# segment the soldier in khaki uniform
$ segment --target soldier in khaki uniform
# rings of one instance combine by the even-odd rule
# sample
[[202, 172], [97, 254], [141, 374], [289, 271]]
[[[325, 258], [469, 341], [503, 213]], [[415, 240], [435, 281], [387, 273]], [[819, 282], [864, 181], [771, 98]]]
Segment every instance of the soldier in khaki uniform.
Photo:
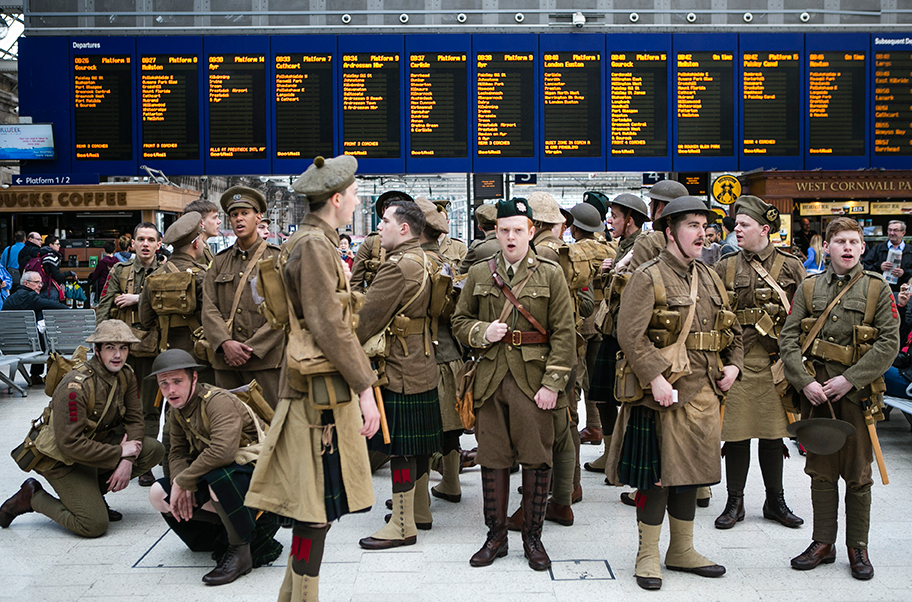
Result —
[[[456, 408], [456, 381], [458, 372], [463, 367], [462, 348], [452, 336], [450, 320], [454, 306], [451, 293], [444, 314], [432, 318], [431, 329], [432, 341], [435, 347], [435, 357], [438, 374], [438, 394], [442, 427], [442, 444], [440, 452], [442, 456], [442, 482], [430, 490], [433, 496], [454, 503], [460, 502], [462, 493], [459, 477], [460, 459], [460, 437], [463, 432], [463, 426]], [[426, 225], [419, 239], [421, 247], [430, 263], [431, 274], [446, 273], [454, 277], [457, 262], [442, 256], [438, 243], [440, 235], [448, 230], [447, 215], [439, 203], [433, 203], [422, 196], [415, 200], [425, 217]], [[422, 487], [428, 486], [423, 481], [416, 484], [423, 497]]]
[[449, 225], [448, 212], [450, 204], [450, 200], [436, 200], [432, 202], [439, 207], [447, 224], [447, 229], [441, 232], [437, 241], [438, 243], [441, 255], [458, 265], [465, 257], [467, 253], [467, 245], [461, 240], [452, 238], [449, 234]]
[[[148, 494], [152, 506], [161, 513], [168, 524], [193, 551], [217, 551], [220, 558], [216, 567], [201, 579], [208, 585], [229, 584], [253, 568], [274, 561], [281, 554], [282, 546], [272, 538], [279, 526], [273, 515], [266, 513], [258, 521], [256, 511], [243, 505], [258, 452], [256, 447], [249, 447], [259, 442], [268, 426], [252, 409], [230, 392], [199, 382], [197, 369], [203, 368], [187, 351], [171, 348], [159, 355], [154, 362], [152, 373], [170, 409], [172, 444], [168, 459], [173, 477], [158, 480]], [[214, 545], [219, 537], [227, 538], [227, 548], [219, 549]]]
[[[780, 348], [787, 380], [799, 391], [802, 418], [825, 417], [833, 410], [836, 418], [854, 425], [855, 432], [837, 453], [822, 456], [808, 450], [805, 471], [811, 478], [811, 495], [813, 511], [813, 542], [803, 553], [791, 560], [791, 566], [800, 571], [835, 562], [838, 524], [838, 481], [841, 476], [846, 486], [846, 542], [852, 577], [866, 581], [875, 574], [867, 553], [870, 518], [872, 475], [872, 442], [866, 423], [879, 417], [884, 387], [882, 376], [896, 357], [899, 346], [899, 316], [889, 287], [879, 273], [864, 272], [859, 261], [865, 249], [862, 229], [854, 219], [837, 216], [827, 227], [824, 251], [830, 255], [830, 264], [824, 273], [809, 277], [796, 291], [790, 313], [780, 336]], [[811, 375], [802, 360], [804, 337], [837, 296], [845, 287], [851, 287], [832, 309], [806, 353], [815, 373]], [[830, 403], [832, 409], [817, 407]]]
[[[366, 236], [359, 247], [353, 261], [350, 280], [352, 289], [361, 292], [369, 287], [381, 264], [385, 261], [386, 252], [381, 245], [378, 232], [374, 231]], [[387, 191], [379, 196], [374, 207], [378, 217], [382, 219], [387, 203], [397, 200], [413, 201], [412, 197], [403, 191]]]
[[721, 577], [726, 569], [695, 552], [693, 545], [693, 530], [698, 486], [721, 481], [720, 444], [720, 400], [738, 376], [742, 365], [741, 329], [729, 307], [722, 280], [707, 266], [696, 260], [701, 256], [706, 220], [710, 212], [701, 200], [693, 197], [682, 197], [670, 202], [655, 226], [665, 233], [669, 244], [658, 258], [642, 265], [631, 277], [621, 298], [617, 333], [630, 372], [617, 385], [621, 391], [630, 391], [615, 424], [605, 472], [612, 483], [637, 487], [639, 542], [635, 571], [637, 584], [644, 589], [659, 589], [662, 583], [658, 545], [666, 507], [668, 511], [671, 537], [665, 560], [666, 568], [707, 577]]
[[[654, 231], [638, 238], [630, 254], [630, 259], [624, 264], [618, 265], [616, 269], [631, 272], [643, 263], [657, 257], [666, 246], [665, 233], [654, 228]], [[681, 183], [674, 180], [662, 180], [650, 188], [645, 194], [651, 199], [650, 206], [650, 214], [653, 222], [661, 218], [664, 207], [671, 201], [689, 194], [686, 187]]]
[[500, 245], [496, 237], [496, 204], [484, 204], [475, 208], [474, 213], [479, 229], [486, 234], [483, 239], [476, 239], [472, 241], [468, 248], [465, 256], [459, 265], [459, 274], [466, 274], [471, 266], [492, 256], [500, 250]]
[[[111, 318], [121, 320], [133, 328], [147, 331], [152, 344], [141, 350], [133, 345], [128, 361], [136, 376], [145, 424], [145, 436], [158, 438], [162, 408], [155, 404], [156, 390], [153, 384], [149, 384], [145, 379], [151, 369], [151, 364], [157, 352], [157, 328], [143, 329], [139, 312], [139, 302], [145, 283], [145, 279], [161, 266], [156, 256], [161, 244], [161, 235], [152, 223], [144, 222], [135, 226], [133, 245], [135, 253], [132, 261], [119, 263], [112, 267], [96, 311], [96, 324]], [[156, 479], [150, 471], [140, 476], [139, 485], [149, 487]]]
[[362, 344], [381, 332], [386, 339], [387, 354], [377, 359], [382, 364], [381, 377], [388, 382], [381, 388], [392, 442], [387, 446], [379, 435], [369, 441], [370, 449], [391, 455], [393, 510], [389, 523], [371, 536], [358, 541], [364, 549], [383, 549], [414, 544], [417, 540], [417, 528], [430, 529], [432, 524], [427, 479], [430, 457], [441, 446], [441, 416], [437, 392], [438, 376], [434, 348], [431, 341], [428, 314], [432, 290], [428, 262], [417, 240], [427, 221], [415, 201], [393, 201], [388, 203], [378, 229], [387, 257], [371, 284], [359, 315], [357, 334]]
[[207, 268], [211, 266], [214, 255], [208, 243], [208, 239], [219, 236], [219, 228], [222, 222], [219, 213], [219, 207], [214, 203], [205, 199], [201, 198], [188, 204], [184, 209], [184, 214], [192, 212], [196, 212], [201, 215], [200, 234], [203, 251], [203, 263]]
[[[489, 262], [479, 263], [470, 269], [452, 321], [454, 336], [481, 355], [476, 371], [474, 390], [478, 447], [477, 463], [481, 464], [485, 522], [488, 532], [485, 544], [470, 560], [471, 566], [487, 566], [507, 553], [507, 507], [509, 495], [509, 471], [515, 460], [522, 466], [524, 520], [522, 530], [524, 552], [534, 570], [547, 570], [551, 562], [540, 540], [551, 474], [555, 408], [566, 408], [567, 401], [565, 393], [573, 361], [575, 341], [572, 304], [563, 271], [557, 264], [537, 256], [531, 249], [533, 215], [525, 199], [518, 198], [498, 203], [497, 235], [503, 251], [492, 257], [495, 275]], [[507, 299], [505, 290], [511, 289], [534, 323]]]
[[369, 509], [374, 501], [365, 437], [373, 436], [379, 428], [379, 416], [372, 386], [377, 379], [353, 331], [354, 299], [338, 253], [338, 228], [348, 225], [359, 202], [355, 157], [343, 156], [326, 160], [320, 157], [293, 183], [294, 190], [305, 197], [309, 209], [297, 233], [286, 242], [278, 262], [291, 303], [289, 315], [311, 334], [317, 348], [337, 371], [333, 378], [341, 377], [351, 392], [351, 400], [326, 410], [315, 406], [300, 375], [283, 363], [279, 403], [246, 497], [246, 505], [294, 519], [291, 554], [278, 600], [316, 601], [325, 539], [331, 522], [348, 513]]
[[728, 393], [725, 403], [725, 417], [722, 428], [728, 497], [725, 509], [715, 522], [716, 528], [729, 529], [745, 518], [744, 489], [750, 464], [751, 439], [759, 439], [758, 458], [766, 490], [763, 516], [792, 528], [798, 528], [804, 521], [792, 513], [785, 501], [782, 480], [784, 447], [781, 439], [788, 436], [786, 411], [774, 387], [771, 366], [778, 356], [778, 337], [790, 309], [790, 301], [806, 274], [802, 262], [787, 252], [770, 244], [769, 234], [779, 230], [781, 220], [777, 209], [754, 196], [742, 196], [734, 204], [732, 213], [735, 218], [740, 251], [726, 256], [713, 266], [728, 290], [736, 299], [734, 308], [743, 332], [744, 372]]
[[266, 201], [258, 191], [243, 187], [233, 187], [223, 194], [220, 201], [237, 238], [236, 243], [218, 254], [206, 274], [203, 285], [202, 325], [211, 351], [209, 358], [215, 372], [215, 384], [221, 388], [235, 389], [257, 379], [269, 404], [274, 407], [278, 402], [280, 367], [284, 358], [284, 338], [282, 332], [275, 330], [257, 310], [258, 304], [253, 295], [250, 284], [257, 276], [257, 261], [279, 255], [280, 249], [264, 241], [257, 232], [256, 227], [266, 209]]
[[164, 452], [162, 445], [154, 438], [143, 435], [144, 427], [134, 371], [126, 364], [130, 345], [138, 341], [125, 323], [114, 319], [101, 322], [86, 341], [94, 345], [95, 354], [90, 360], [66, 374], [56, 388], [43, 417], [44, 428], [53, 430], [53, 446], [38, 446], [46, 456], [34, 469], [50, 483], [60, 499], [46, 493], [37, 480], [29, 478], [22, 485], [20, 491], [0, 506], [0, 527], [7, 528], [15, 517], [28, 512], [36, 511], [50, 518], [76, 535], [87, 537], [99, 537], [107, 531], [110, 522], [122, 520], [121, 514], [108, 508], [103, 494], [124, 490], [131, 479], [147, 471], [160, 462]]

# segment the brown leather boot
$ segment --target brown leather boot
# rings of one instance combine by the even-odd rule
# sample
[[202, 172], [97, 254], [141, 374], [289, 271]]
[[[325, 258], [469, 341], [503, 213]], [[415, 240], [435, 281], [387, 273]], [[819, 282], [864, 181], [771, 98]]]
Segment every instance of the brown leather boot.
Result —
[[470, 565], [474, 567], [490, 566], [496, 558], [507, 556], [508, 551], [508, 540], [506, 524], [506, 516], [509, 491], [509, 469], [490, 469], [482, 467], [482, 480], [485, 523], [488, 528], [487, 538], [482, 548], [471, 557]]
[[222, 557], [215, 569], [206, 574], [201, 580], [208, 585], [221, 585], [231, 583], [241, 576], [248, 574], [252, 569], [252, 558], [249, 544], [242, 545], [229, 545], [225, 553]]
[[872, 565], [869, 560], [868, 553], [866, 548], [855, 548], [849, 547], [847, 548], [851, 571], [853, 578], [861, 580], [868, 580], [874, 577], [874, 570]]
[[777, 521], [784, 526], [792, 528], [797, 528], [804, 524], [804, 520], [793, 513], [787, 505], [784, 499], [784, 492], [779, 490], [778, 494], [767, 494], [767, 498], [763, 507], [763, 516], [768, 519]]
[[831, 544], [827, 544], [817, 541], [813, 541], [809, 547], [801, 554], [791, 560], [791, 565], [793, 569], [800, 570], [810, 570], [815, 568], [821, 564], [831, 564], [835, 562], [835, 546]]
[[571, 506], [564, 505], [556, 503], [553, 498], [548, 502], [545, 514], [545, 520], [557, 523], [564, 526], [572, 526], [574, 522], [574, 515]]
[[521, 532], [523, 527], [524, 522], [523, 517], [523, 509], [521, 504], [517, 509], [509, 518], [507, 522], [507, 527], [509, 531], [517, 532]]
[[4, 502], [0, 508], [0, 527], [7, 528], [16, 517], [33, 511], [31, 504], [31, 500], [34, 494], [39, 490], [44, 491], [41, 485], [35, 478], [30, 478], [22, 483], [19, 491]]
[[581, 444], [585, 444], [587, 443], [595, 445], [601, 444], [603, 437], [602, 429], [597, 427], [586, 427], [579, 432], [580, 440]]
[[735, 526], [737, 522], [744, 521], [745, 513], [743, 502], [743, 494], [733, 494], [729, 493], [725, 509], [715, 521], [715, 527], [718, 529], [730, 529]]
[[524, 469], [522, 473], [523, 485], [523, 525], [522, 534], [524, 553], [529, 562], [530, 569], [540, 571], [547, 570], [551, 565], [550, 559], [541, 541], [541, 536], [548, 495], [551, 473], [551, 469]]

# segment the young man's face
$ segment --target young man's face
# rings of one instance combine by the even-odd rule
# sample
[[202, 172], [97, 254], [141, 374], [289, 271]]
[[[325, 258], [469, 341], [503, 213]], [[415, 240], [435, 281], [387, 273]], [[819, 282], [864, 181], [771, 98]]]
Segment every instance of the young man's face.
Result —
[[865, 250], [865, 244], [860, 234], [854, 230], [845, 230], [834, 233], [830, 241], [823, 242], [823, 252], [829, 254], [834, 271], [839, 275], [848, 274], [859, 262], [861, 257]]
[[219, 227], [222, 222], [217, 211], [213, 211], [208, 213], [202, 218], [201, 223], [202, 232], [208, 237], [217, 236], [219, 233]]
[[404, 223], [400, 223], [395, 213], [397, 207], [391, 207], [386, 209], [378, 226], [378, 232], [382, 248], [390, 252], [402, 243], [408, 236], [408, 226]]
[[180, 409], [185, 406], [195, 389], [198, 377], [196, 372], [192, 371], [192, 379], [185, 368], [156, 374], [156, 378], [164, 400], [174, 409]]
[[257, 231], [260, 236], [265, 240], [269, 237], [269, 225], [261, 221], [257, 226]]
[[713, 244], [711, 243], [717, 242], [715, 228], [708, 225], [705, 230], [705, 243], [707, 246]]
[[340, 203], [338, 209], [338, 214], [344, 226], [351, 223], [353, 214], [356, 208], [360, 203], [360, 199], [358, 196], [358, 182], [353, 182], [350, 186], [345, 189], [340, 195], [339, 199]]
[[230, 224], [235, 235], [238, 239], [249, 239], [252, 233], [255, 234], [261, 218], [259, 214], [249, 207], [239, 207], [231, 210], [229, 217]]
[[[684, 258], [693, 260], [701, 257], [704, 240], [704, 233], [706, 225], [706, 219], [705, 215], [699, 214], [687, 214], [684, 220], [678, 224], [676, 232], [671, 233], [673, 238], [678, 243], [676, 246], [671, 237], [667, 246], [676, 248], [684, 254]], [[671, 232], [671, 228], [666, 228], [666, 236]]]
[[124, 343], [101, 343], [98, 354], [101, 361], [107, 370], [113, 373], [119, 372], [125, 364], [129, 354], [129, 345]]
[[161, 245], [157, 230], [150, 228], [139, 228], [136, 233], [136, 236], [133, 242], [133, 247], [135, 252], [141, 261], [151, 260], [159, 249]]
[[506, 261], [512, 264], [525, 257], [528, 252], [530, 242], [534, 236], [535, 230], [526, 216], [513, 216], [497, 219], [496, 236], [499, 242]]
[[608, 221], [616, 236], [623, 237], [628, 234], [624, 231], [626, 218], [622, 209], [612, 206], [610, 209], [609, 219]]
[[761, 250], [767, 245], [769, 229], [765, 226], [761, 226], [754, 218], [740, 212], [736, 217], [735, 232], [739, 246], [751, 252], [756, 252]]

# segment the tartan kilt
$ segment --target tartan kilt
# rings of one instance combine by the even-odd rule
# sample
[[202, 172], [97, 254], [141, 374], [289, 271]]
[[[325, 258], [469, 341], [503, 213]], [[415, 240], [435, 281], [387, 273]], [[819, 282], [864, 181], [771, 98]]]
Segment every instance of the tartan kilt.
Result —
[[618, 476], [620, 483], [634, 487], [639, 490], [646, 491], [654, 487], [661, 477], [661, 460], [658, 443], [656, 423], [656, 411], [641, 405], [631, 407], [618, 466]]
[[600, 345], [593, 368], [593, 374], [589, 375], [590, 384], [589, 391], [589, 399], [597, 403], [611, 403], [616, 404], [614, 393], [615, 369], [617, 361], [615, 356], [620, 349], [617, 339], [612, 336], [604, 336]]
[[395, 392], [382, 388], [382, 396], [390, 434], [391, 444], [384, 444], [381, 429], [368, 442], [368, 449], [392, 456], [411, 456], [430, 455], [442, 449], [442, 428], [440, 406], [436, 388], [423, 393], [409, 395]]

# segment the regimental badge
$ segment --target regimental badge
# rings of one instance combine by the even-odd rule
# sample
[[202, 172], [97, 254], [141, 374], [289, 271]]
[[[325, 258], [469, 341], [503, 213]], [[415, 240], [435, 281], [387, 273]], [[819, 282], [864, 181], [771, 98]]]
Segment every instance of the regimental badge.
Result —
[[774, 222], [779, 216], [779, 211], [774, 207], [770, 207], [766, 213], [766, 219], [770, 222]]
[[517, 202], [516, 205], [517, 210], [521, 212], [526, 213], [527, 209], [524, 203], [520, 202]]
[[233, 200], [237, 201], [242, 199], [242, 195], [240, 194], [236, 194], [233, 196]]

